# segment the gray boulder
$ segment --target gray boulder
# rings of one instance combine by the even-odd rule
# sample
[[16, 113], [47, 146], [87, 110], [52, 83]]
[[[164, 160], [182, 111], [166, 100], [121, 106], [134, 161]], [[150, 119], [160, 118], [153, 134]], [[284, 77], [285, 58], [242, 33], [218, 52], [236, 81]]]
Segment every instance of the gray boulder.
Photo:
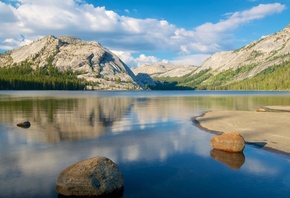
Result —
[[123, 189], [123, 178], [122, 174], [116, 164], [111, 160], [105, 157], [96, 157], [81, 161], [68, 167], [61, 172], [57, 180], [56, 185], [56, 190], [59, 194], [67, 196], [105, 196], [109, 195], [122, 193]]

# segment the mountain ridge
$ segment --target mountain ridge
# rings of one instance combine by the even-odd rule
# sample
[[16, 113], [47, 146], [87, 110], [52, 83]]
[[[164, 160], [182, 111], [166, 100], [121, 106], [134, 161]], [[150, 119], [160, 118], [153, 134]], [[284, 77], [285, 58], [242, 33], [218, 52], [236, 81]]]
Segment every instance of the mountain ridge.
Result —
[[282, 30], [276, 33], [266, 36], [243, 47], [239, 49], [230, 51], [226, 51], [218, 52], [214, 54], [204, 61], [202, 64], [194, 73], [198, 73], [202, 70], [211, 69], [218, 73], [221, 71], [226, 70], [231, 68], [236, 69], [245, 66], [249, 65], [258, 64], [257, 72], [252, 73], [256, 74], [266, 68], [273, 65], [281, 63], [286, 60], [289, 60], [290, 46], [290, 24]]
[[[262, 84], [257, 79], [271, 78], [272, 73], [277, 82], [278, 78], [277, 75], [283, 76], [283, 82], [282, 89], [290, 89], [290, 80], [288, 67], [290, 69], [290, 24], [282, 30], [273, 34], [264, 37], [235, 50], [218, 52], [208, 58], [198, 67], [190, 65], [174, 65], [166, 63], [159, 63], [130, 69], [125, 63], [114, 54], [97, 42], [91, 41], [83, 41], [77, 38], [65, 36], [55, 37], [51, 35], [42, 38], [27, 45], [5, 53], [0, 55], [0, 67], [15, 66], [20, 65], [24, 62], [29, 64], [32, 68], [36, 70], [40, 68], [46, 69], [52, 65], [60, 71], [71, 70], [77, 74], [77, 78], [89, 82], [86, 87], [87, 89], [108, 90], [117, 89], [121, 90], [128, 89], [163, 89], [163, 86], [169, 86], [165, 89], [227, 89], [261, 89], [261, 87], [275, 89], [281, 89], [280, 84], [275, 82], [275, 86], [270, 85], [264, 86], [259, 85], [255, 86], [244, 86], [243, 84], [255, 83]], [[267, 84], [274, 84], [271, 80]]]
[[65, 36], [57, 37], [50, 35], [34, 41], [30, 44], [5, 53], [0, 55], [0, 67], [5, 67], [13, 65], [16, 66], [25, 61], [28, 62], [33, 69], [41, 68], [46, 69], [50, 63], [51, 64], [60, 71], [71, 70], [78, 73], [77, 78], [90, 82], [91, 86], [87, 86], [88, 89], [135, 89], [143, 89], [144, 85], [139, 81], [134, 74], [126, 64], [114, 54], [97, 42], [91, 41], [83, 41], [74, 37]]
[[[190, 73], [186, 74], [181, 77], [164, 75], [168, 71], [156, 74], [149, 74], [155, 81], [173, 83], [180, 87], [190, 87], [194, 89], [247, 89], [262, 90], [260, 89], [283, 90], [289, 90], [290, 88], [290, 24], [282, 30], [273, 34], [264, 37], [235, 50], [218, 52], [212, 55], [208, 58], [196, 69]], [[261, 85], [261, 79], [269, 85], [266, 86]], [[280, 84], [278, 81], [278, 75], [282, 76]], [[274, 82], [268, 79], [273, 77], [276, 81]], [[255, 85], [248, 85], [251, 83], [255, 83]]]
[[137, 75], [139, 73], [144, 73], [148, 74], [152, 77], [180, 77], [190, 73], [198, 68], [197, 66], [189, 65], [181, 65], [165, 63], [156, 63], [152, 65], [145, 65], [135, 68], [130, 69], [135, 73], [133, 74]]

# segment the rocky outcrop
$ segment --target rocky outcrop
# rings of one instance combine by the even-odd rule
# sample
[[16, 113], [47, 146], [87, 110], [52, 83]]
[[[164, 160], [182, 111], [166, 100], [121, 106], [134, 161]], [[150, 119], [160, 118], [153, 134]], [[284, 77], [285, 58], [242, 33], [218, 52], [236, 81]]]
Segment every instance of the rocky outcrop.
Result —
[[120, 60], [117, 56], [97, 42], [91, 42], [85, 41], [72, 37], [63, 36], [61, 37], [47, 36], [25, 46], [0, 55], [0, 66], [5, 66], [15, 64], [19, 64], [25, 61], [30, 63], [34, 69], [37, 68], [46, 68], [50, 64], [51, 64], [61, 71], [68, 70], [72, 70], [79, 73], [78, 78], [82, 78], [95, 84], [95, 86], [89, 88], [100, 89], [141, 89], [143, 85], [136, 77], [129, 67]]
[[245, 142], [243, 137], [239, 134], [235, 132], [230, 132], [232, 133], [227, 133], [220, 135], [215, 136], [211, 139], [210, 143], [213, 148], [217, 150], [220, 150], [228, 152], [242, 152], [245, 146]]
[[57, 180], [56, 185], [56, 189], [59, 194], [67, 196], [84, 196], [88, 197], [93, 196], [101, 196], [115, 194], [122, 192], [124, 183], [122, 174], [117, 166], [114, 162], [107, 158], [103, 157], [97, 157], [81, 161], [68, 167], [61, 172]]
[[235, 70], [236, 69], [246, 66], [256, 66], [250, 70], [244, 75], [239, 77], [241, 79], [255, 75], [258, 73], [267, 68], [281, 63], [284, 61], [290, 60], [290, 24], [285, 29], [272, 35], [266, 36], [257, 41], [251, 43], [237, 50], [229, 51], [219, 52], [209, 57], [195, 72], [196, 73], [207, 69], [211, 69], [213, 74], [216, 74], [231, 68]]

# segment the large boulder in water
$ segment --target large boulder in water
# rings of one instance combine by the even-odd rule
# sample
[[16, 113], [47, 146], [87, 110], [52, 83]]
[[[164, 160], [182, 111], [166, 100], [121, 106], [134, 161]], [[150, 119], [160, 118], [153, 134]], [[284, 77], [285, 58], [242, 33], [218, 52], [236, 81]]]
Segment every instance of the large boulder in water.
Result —
[[57, 180], [56, 185], [56, 189], [59, 194], [67, 196], [96, 196], [100, 196], [116, 194], [121, 193], [123, 189], [123, 177], [119, 169], [115, 163], [111, 160], [105, 157], [96, 157], [81, 161], [68, 167], [61, 172]]
[[210, 142], [211, 146], [215, 149], [230, 152], [242, 152], [245, 146], [245, 142], [243, 137], [238, 133], [234, 132], [230, 132], [232, 133], [227, 133], [213, 137]]

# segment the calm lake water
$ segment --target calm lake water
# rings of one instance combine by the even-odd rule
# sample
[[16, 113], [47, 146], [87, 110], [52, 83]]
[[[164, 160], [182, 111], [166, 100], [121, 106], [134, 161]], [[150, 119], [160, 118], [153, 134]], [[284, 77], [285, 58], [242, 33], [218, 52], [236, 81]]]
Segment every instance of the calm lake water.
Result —
[[[270, 151], [247, 144], [243, 154], [231, 155], [225, 153], [212, 151], [209, 140], [215, 135], [198, 129], [192, 121], [192, 117], [197, 116], [208, 110], [219, 110], [223, 109], [252, 111], [263, 105], [290, 105], [290, 92], [241, 92], [221, 91], [109, 91], [0, 91], [0, 197], [10, 198], [21, 197], [56, 197], [55, 184], [59, 173], [66, 167], [81, 160], [97, 156], [105, 156], [117, 163], [124, 176], [124, 198], [175, 197], [290, 197], [290, 156]], [[16, 124], [27, 120], [31, 121], [31, 127], [27, 129], [19, 128]]]

